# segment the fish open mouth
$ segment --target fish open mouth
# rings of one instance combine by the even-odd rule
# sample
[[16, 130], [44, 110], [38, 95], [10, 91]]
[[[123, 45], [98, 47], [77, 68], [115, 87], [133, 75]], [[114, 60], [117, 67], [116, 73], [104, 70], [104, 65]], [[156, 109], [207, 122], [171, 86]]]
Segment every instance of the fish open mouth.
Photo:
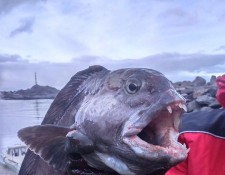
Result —
[[151, 121], [144, 126], [138, 127], [137, 126], [133, 127], [129, 127], [129, 131], [123, 139], [124, 142], [139, 156], [146, 159], [153, 160], [158, 160], [165, 159], [170, 163], [168, 164], [174, 165], [183, 160], [187, 157], [188, 150], [185, 146], [178, 142], [179, 130], [180, 125], [181, 121], [181, 116], [183, 112], [187, 110], [185, 104], [181, 102], [174, 102], [161, 109], [154, 114], [154, 116], [151, 116]]

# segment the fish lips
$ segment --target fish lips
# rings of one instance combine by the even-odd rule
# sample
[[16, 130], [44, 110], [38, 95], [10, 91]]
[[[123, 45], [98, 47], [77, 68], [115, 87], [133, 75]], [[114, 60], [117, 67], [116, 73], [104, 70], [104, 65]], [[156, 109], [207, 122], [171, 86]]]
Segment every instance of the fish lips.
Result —
[[166, 102], [164, 100], [164, 105], [162, 105], [161, 101], [151, 106], [147, 109], [140, 111], [136, 113], [131, 116], [129, 121], [125, 125], [122, 134], [122, 139], [124, 143], [130, 147], [137, 156], [143, 159], [154, 161], [160, 161], [167, 162], [167, 165], [170, 166], [174, 165], [186, 159], [189, 149], [185, 148], [187, 147], [178, 142], [179, 130], [180, 125], [181, 121], [181, 116], [183, 112], [187, 110], [185, 102], [182, 98], [178, 98], [174, 100]]

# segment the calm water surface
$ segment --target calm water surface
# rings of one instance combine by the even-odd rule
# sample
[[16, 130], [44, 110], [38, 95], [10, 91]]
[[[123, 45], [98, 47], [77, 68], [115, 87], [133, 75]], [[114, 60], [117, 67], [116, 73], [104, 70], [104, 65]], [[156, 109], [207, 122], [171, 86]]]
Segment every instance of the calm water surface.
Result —
[[0, 153], [4, 148], [5, 150], [8, 146], [12, 146], [16, 144], [22, 144], [22, 142], [18, 139], [17, 135], [17, 131], [22, 128], [29, 126], [36, 125], [41, 123], [47, 111], [53, 100], [45, 99], [41, 99], [37, 100], [0, 100]]

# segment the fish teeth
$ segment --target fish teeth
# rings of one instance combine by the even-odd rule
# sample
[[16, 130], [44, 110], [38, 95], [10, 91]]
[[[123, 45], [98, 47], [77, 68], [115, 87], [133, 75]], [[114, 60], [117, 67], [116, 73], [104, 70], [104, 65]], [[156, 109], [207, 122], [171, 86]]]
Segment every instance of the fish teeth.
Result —
[[168, 110], [170, 114], [172, 114], [172, 110], [171, 106], [167, 106], [167, 110]]
[[[178, 107], [182, 109], [186, 112], [187, 112], [187, 108], [185, 104], [180, 103], [175, 105], [180, 106]], [[170, 114], [172, 114], [173, 110], [172, 112], [172, 107], [171, 106], [167, 106], [167, 109]]]
[[186, 112], [187, 112], [187, 108], [185, 104], [179, 103], [178, 106]]
[[186, 105], [183, 104], [183, 108], [185, 112], [187, 112], [187, 108]]
[[181, 144], [183, 148], [187, 149], [186, 150], [187, 155], [188, 154], [190, 150], [190, 147], [189, 149], [185, 143], [184, 143], [182, 144]]
[[180, 103], [177, 105], [181, 108], [183, 108], [183, 105]]

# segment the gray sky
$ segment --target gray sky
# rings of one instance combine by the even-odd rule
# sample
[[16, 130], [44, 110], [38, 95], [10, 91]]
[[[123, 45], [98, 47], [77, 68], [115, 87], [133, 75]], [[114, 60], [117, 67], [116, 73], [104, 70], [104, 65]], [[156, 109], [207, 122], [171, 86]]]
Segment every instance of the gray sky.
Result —
[[0, 90], [11, 90], [24, 89], [28, 88], [34, 84], [34, 72], [37, 71], [39, 84], [55, 86], [60, 89], [69, 81], [70, 77], [78, 71], [94, 64], [100, 64], [105, 66], [109, 69], [116, 69], [126, 67], [145, 67], [155, 69], [164, 73], [171, 81], [192, 80], [198, 75], [202, 76], [208, 80], [211, 75], [220, 75], [225, 72], [225, 1], [221, 0], [141, 0], [115, 0], [111, 1], [105, 0], [6, 0], [0, 0]]

